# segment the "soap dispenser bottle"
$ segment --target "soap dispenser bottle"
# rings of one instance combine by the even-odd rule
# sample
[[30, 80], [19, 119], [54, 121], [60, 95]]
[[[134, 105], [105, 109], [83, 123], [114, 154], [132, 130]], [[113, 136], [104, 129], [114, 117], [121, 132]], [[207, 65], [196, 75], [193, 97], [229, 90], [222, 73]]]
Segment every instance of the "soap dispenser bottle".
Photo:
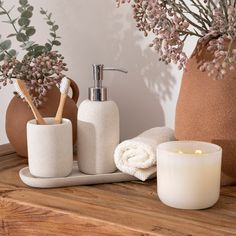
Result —
[[78, 163], [80, 171], [87, 174], [103, 174], [115, 172], [117, 169], [114, 162], [114, 151], [120, 140], [120, 130], [119, 111], [115, 102], [108, 100], [107, 93], [107, 88], [102, 86], [103, 76], [103, 71], [117, 71], [127, 73], [125, 70], [113, 68], [105, 68], [104, 65], [99, 65], [93, 64], [93, 72], [94, 86], [89, 89], [89, 98], [81, 103], [78, 110]]

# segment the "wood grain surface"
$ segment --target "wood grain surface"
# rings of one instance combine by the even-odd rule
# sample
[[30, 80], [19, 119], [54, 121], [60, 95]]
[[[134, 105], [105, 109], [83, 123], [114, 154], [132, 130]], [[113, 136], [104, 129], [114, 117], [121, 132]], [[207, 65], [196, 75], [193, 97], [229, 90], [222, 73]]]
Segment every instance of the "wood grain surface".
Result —
[[18, 171], [28, 164], [26, 160], [18, 157], [9, 145], [5, 146], [0, 146], [0, 235], [7, 236], [15, 235], [19, 236], [56, 235], [101, 236], [105, 235], [124, 236], [131, 236], [135, 235], [146, 236], [151, 235], [184, 236], [217, 236], [224, 235], [231, 236], [236, 235], [236, 186], [224, 187], [221, 191], [221, 195], [220, 199], [216, 205], [209, 209], [196, 211], [184, 210], [179, 210], [163, 205], [158, 198], [156, 192], [156, 180], [148, 181], [144, 183], [136, 181], [137, 182], [109, 184], [51, 189], [36, 189], [30, 188], [24, 185], [19, 178]]

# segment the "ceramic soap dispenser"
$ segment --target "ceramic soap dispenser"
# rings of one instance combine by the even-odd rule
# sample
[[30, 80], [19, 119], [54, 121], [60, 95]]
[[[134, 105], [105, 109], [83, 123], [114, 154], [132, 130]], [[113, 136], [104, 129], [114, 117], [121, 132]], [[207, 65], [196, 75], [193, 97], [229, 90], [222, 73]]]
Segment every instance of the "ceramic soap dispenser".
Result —
[[125, 70], [113, 68], [105, 68], [104, 65], [94, 65], [93, 66], [94, 87], [89, 88], [89, 99], [82, 102], [78, 111], [78, 163], [80, 171], [87, 174], [102, 174], [115, 172], [117, 169], [114, 162], [114, 151], [120, 140], [120, 130], [119, 111], [115, 102], [108, 100], [107, 93], [107, 88], [103, 87], [102, 83], [103, 79], [103, 71], [117, 71], [127, 73]]

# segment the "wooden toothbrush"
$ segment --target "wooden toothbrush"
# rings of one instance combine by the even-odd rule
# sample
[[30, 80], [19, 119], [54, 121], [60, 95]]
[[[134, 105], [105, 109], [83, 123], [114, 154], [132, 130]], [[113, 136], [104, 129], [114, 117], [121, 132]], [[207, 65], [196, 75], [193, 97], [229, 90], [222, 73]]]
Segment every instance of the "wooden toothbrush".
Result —
[[26, 100], [26, 101], [30, 107], [36, 120], [37, 124], [42, 125], [46, 125], [46, 123], [38, 110], [34, 104], [28, 91], [24, 81], [22, 80], [16, 79], [15, 86], [15, 88], [21, 98]]
[[71, 81], [68, 78], [64, 77], [61, 82], [60, 85], [60, 91], [61, 93], [59, 106], [55, 117], [55, 123], [57, 124], [61, 124], [62, 122], [62, 118], [64, 107], [67, 97], [68, 94]]

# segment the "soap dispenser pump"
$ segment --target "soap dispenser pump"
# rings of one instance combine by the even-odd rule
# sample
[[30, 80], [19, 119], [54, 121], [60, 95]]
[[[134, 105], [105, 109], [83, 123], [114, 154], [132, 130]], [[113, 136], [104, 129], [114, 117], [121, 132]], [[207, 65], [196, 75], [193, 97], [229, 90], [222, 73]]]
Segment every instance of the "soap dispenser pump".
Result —
[[115, 102], [108, 99], [108, 89], [102, 85], [104, 71], [117, 71], [127, 73], [126, 70], [114, 68], [107, 68], [100, 64], [101, 65], [93, 64], [93, 74], [94, 86], [89, 88], [88, 93], [88, 99], [81, 103], [78, 110], [78, 163], [80, 171], [87, 174], [103, 174], [115, 172], [117, 169], [114, 162], [114, 151], [120, 140], [120, 128], [119, 111]]

